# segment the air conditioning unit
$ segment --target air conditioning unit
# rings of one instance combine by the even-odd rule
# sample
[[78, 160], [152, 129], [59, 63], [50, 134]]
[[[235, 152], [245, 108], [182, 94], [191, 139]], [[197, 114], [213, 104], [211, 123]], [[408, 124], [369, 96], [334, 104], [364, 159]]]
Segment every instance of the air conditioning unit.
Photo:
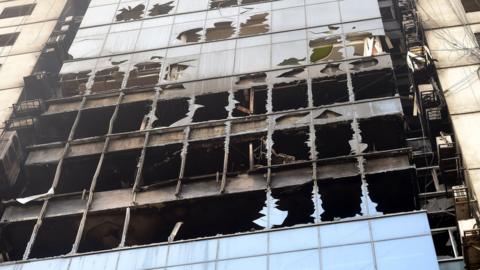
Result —
[[9, 131], [4, 133], [0, 140], [0, 190], [4, 190], [7, 189], [15, 184], [19, 175], [21, 167], [23, 160], [23, 151], [21, 146], [16, 131]]

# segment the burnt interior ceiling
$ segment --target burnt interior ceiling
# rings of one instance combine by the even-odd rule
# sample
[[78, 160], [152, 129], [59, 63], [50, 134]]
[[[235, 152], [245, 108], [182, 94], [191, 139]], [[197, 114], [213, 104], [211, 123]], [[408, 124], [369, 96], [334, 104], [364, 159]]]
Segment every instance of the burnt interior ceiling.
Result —
[[166, 146], [156, 147], [147, 148], [144, 164], [142, 172], [143, 172], [142, 179], [144, 185], [149, 185], [161, 183], [170, 180], [174, 180], [178, 179], [180, 171], [181, 161], [181, 153], [183, 146], [182, 144], [174, 144]]
[[185, 169], [185, 177], [189, 178], [205, 176], [221, 175], [223, 171], [224, 160], [225, 150], [225, 144], [223, 139], [221, 140], [213, 140], [206, 142], [190, 142], [188, 146], [187, 153]]
[[11, 261], [21, 260], [26, 247], [30, 237], [32, 231], [36, 221], [32, 220], [33, 221], [26, 221], [14, 223], [4, 224], [0, 224], [0, 236], [2, 240], [0, 243], [0, 247], [2, 248], [2, 253]]
[[360, 176], [355, 176], [353, 177], [349, 177], [334, 179], [324, 179], [318, 181], [319, 192], [322, 202], [322, 208], [324, 211], [321, 215], [321, 221], [331, 221], [342, 218], [354, 217], [357, 215], [361, 215], [362, 192], [361, 188], [362, 182]]
[[351, 122], [341, 122], [337, 123], [319, 126], [315, 126], [315, 142], [317, 153], [318, 159], [349, 155], [351, 151], [351, 146], [350, 148], [349, 142], [353, 137], [354, 132], [351, 127]]
[[296, 81], [288, 83], [283, 83], [275, 84], [272, 91], [272, 101], [273, 111], [279, 111], [295, 109], [304, 108], [308, 107], [308, 96], [307, 92], [308, 88], [306, 81], [302, 80], [303, 81]]
[[177, 99], [167, 100], [162, 100], [157, 103], [155, 115], [157, 119], [153, 123], [153, 127], [167, 127], [186, 117], [189, 110], [189, 98], [181, 98]]

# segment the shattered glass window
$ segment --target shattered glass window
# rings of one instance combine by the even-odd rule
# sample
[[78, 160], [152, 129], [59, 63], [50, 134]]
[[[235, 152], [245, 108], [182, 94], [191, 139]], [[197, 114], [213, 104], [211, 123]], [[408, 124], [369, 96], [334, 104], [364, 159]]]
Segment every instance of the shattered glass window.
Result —
[[127, 4], [125, 4], [121, 6], [117, 12], [116, 17], [115, 17], [117, 22], [123, 21], [138, 20], [143, 18], [145, 10], [145, 6], [143, 2], [130, 2]]

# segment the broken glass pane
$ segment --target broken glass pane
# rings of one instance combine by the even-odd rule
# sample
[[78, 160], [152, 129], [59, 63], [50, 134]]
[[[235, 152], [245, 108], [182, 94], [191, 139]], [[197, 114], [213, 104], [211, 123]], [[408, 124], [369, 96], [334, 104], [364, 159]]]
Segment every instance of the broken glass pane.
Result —
[[147, 13], [150, 17], [164, 15], [172, 13], [174, 9], [176, 4], [174, 0], [163, 0], [161, 1], [155, 1], [158, 3], [152, 3], [152, 1], [149, 5], [149, 8]]
[[123, 21], [138, 20], [143, 18], [144, 11], [145, 9], [145, 5], [141, 2], [134, 2], [124, 6], [119, 9], [116, 16], [116, 21]]

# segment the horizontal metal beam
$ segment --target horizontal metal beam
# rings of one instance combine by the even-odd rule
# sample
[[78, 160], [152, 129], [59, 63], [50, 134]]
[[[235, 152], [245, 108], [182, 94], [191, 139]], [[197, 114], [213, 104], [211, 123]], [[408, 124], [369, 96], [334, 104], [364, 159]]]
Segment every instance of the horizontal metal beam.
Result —
[[[125, 189], [101, 192], [96, 192], [89, 213], [130, 207], [132, 208], [161, 203], [221, 195], [221, 183], [215, 180], [187, 182], [183, 185], [181, 199], [175, 195], [176, 185], [164, 186], [137, 193], [135, 204], [132, 200], [131, 189]], [[374, 174], [389, 171], [397, 171], [414, 170], [410, 163], [408, 153], [393, 153], [389, 156], [383, 157], [366, 158], [366, 174]], [[268, 187], [264, 174], [241, 174], [227, 179], [223, 195], [264, 190]], [[338, 162], [325, 164], [317, 163], [317, 177], [319, 181], [334, 181], [338, 179], [360, 175], [358, 169], [349, 158]], [[55, 217], [67, 215], [78, 215], [82, 213], [86, 203], [81, 194], [50, 199], [50, 205], [45, 217]], [[302, 185], [312, 181], [312, 166], [275, 172], [272, 177], [271, 188], [279, 188]], [[28, 221], [36, 219], [40, 211], [41, 204], [19, 205], [7, 205], [0, 223]]]
[[[190, 124], [191, 130], [189, 141], [199, 141], [226, 137], [225, 124], [228, 121], [232, 122], [230, 136], [246, 135], [267, 132], [269, 127], [267, 117], [274, 117], [276, 122], [275, 129], [282, 130], [295, 128], [310, 127], [310, 117], [308, 113], [312, 112], [314, 125], [324, 125], [357, 119], [364, 119], [382, 116], [403, 116], [402, 106], [398, 96], [333, 106], [325, 106], [317, 108], [292, 111], [259, 116], [254, 116], [201, 123], [197, 124]], [[28, 156], [25, 165], [30, 166], [58, 162], [62, 152], [63, 146], [60, 142], [52, 144], [30, 147]], [[120, 151], [139, 149], [143, 147], [145, 130], [112, 135], [108, 153]], [[183, 126], [150, 129], [151, 135], [148, 147], [156, 147], [180, 143], [184, 141]], [[72, 141], [67, 158], [79, 157], [101, 153], [105, 136], [97, 137]], [[334, 113], [324, 113], [328, 110]]]

